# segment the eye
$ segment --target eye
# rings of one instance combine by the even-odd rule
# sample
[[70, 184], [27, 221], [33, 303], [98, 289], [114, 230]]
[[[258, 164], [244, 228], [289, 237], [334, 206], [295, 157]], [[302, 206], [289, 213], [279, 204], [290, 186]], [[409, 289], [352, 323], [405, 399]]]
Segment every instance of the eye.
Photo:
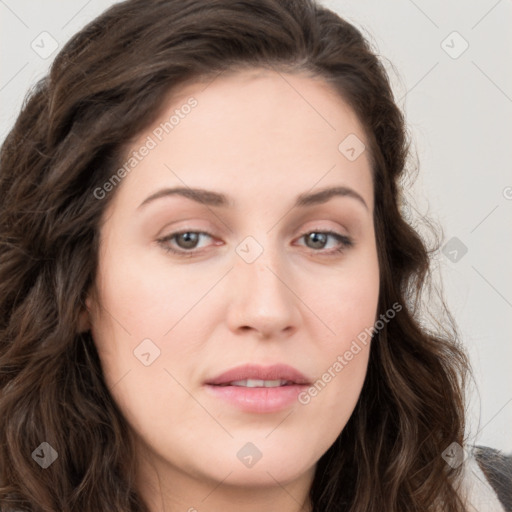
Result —
[[[166, 251], [188, 257], [193, 256], [196, 251], [191, 252], [191, 249], [197, 249], [198, 242], [202, 236], [213, 238], [208, 232], [195, 231], [183, 231], [179, 232], [173, 233], [163, 238], [156, 240]], [[170, 243], [174, 240], [179, 249], [174, 248]]]
[[[305, 239], [306, 244], [311, 244], [307, 246], [316, 250], [313, 252], [320, 252], [328, 255], [340, 253], [354, 245], [353, 240], [349, 237], [333, 231], [312, 231], [301, 235], [300, 239]], [[325, 250], [325, 247], [329, 238], [337, 240], [338, 245], [329, 250]]]
[[[314, 249], [314, 252], [329, 255], [340, 253], [353, 246], [354, 244], [351, 238], [345, 235], [332, 231], [311, 231], [302, 235], [299, 239], [305, 239], [308, 247]], [[173, 233], [156, 241], [163, 247], [166, 252], [177, 254], [186, 257], [193, 257], [198, 251], [198, 243], [201, 237], [214, 238], [208, 232], [187, 230]], [[338, 245], [333, 248], [326, 250], [325, 246], [328, 245], [329, 238], [336, 240]]]

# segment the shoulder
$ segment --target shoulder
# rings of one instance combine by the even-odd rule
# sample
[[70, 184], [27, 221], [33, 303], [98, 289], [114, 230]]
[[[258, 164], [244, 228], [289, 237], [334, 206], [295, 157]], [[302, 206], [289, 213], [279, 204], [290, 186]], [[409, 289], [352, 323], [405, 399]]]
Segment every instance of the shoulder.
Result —
[[498, 450], [489, 447], [475, 446], [473, 452], [476, 460], [481, 470], [497, 495], [506, 511], [512, 511], [512, 454], [505, 455]]
[[466, 456], [464, 460], [461, 485], [461, 496], [467, 500], [468, 510], [472, 512], [512, 512], [512, 455], [506, 455], [493, 448], [481, 446], [467, 446], [465, 450]]

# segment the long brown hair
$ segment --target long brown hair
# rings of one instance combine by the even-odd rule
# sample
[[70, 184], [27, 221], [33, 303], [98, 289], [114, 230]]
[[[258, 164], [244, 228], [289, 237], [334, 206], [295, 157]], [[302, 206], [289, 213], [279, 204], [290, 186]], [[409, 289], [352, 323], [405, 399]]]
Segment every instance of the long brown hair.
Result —
[[[284, 72], [312, 74], [330, 82], [353, 109], [366, 130], [372, 162], [375, 205], [374, 217], [380, 270], [379, 314], [398, 302], [404, 309], [373, 336], [367, 376], [355, 411], [336, 441], [319, 460], [310, 494], [315, 512], [463, 511], [454, 486], [460, 470], [450, 468], [440, 455], [449, 444], [464, 442], [464, 385], [470, 365], [457, 340], [456, 329], [430, 330], [420, 319], [420, 295], [430, 277], [430, 254], [425, 242], [401, 215], [401, 186], [410, 149], [403, 115], [395, 103], [385, 68], [360, 31], [334, 13], [310, 0], [129, 0], [113, 6], [74, 36], [57, 56], [48, 75], [34, 86], [0, 151], [0, 511], [16, 508], [37, 511], [81, 512], [149, 510], [135, 487], [135, 451], [129, 428], [107, 389], [90, 332], [78, 332], [79, 317], [88, 288], [94, 283], [98, 257], [100, 219], [114, 192], [100, 200], [94, 193], [121, 165], [125, 144], [152, 123], [171, 91], [188, 81], [212, 79], [220, 73], [250, 67], [268, 67]], [[45, 441], [58, 452], [58, 458], [44, 470], [31, 455]]]

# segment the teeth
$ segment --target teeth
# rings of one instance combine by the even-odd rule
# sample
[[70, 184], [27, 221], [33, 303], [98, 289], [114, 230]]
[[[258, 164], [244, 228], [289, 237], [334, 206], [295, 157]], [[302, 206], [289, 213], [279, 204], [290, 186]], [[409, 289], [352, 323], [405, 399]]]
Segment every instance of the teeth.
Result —
[[228, 385], [254, 388], [255, 387], [277, 387], [285, 385], [289, 381], [283, 380], [269, 380], [249, 379], [245, 379], [247, 380], [242, 380], [230, 382]]

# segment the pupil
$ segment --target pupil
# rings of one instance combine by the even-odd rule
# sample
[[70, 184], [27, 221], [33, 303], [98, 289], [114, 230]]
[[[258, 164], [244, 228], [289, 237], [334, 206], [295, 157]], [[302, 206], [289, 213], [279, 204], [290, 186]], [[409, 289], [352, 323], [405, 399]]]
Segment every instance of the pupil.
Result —
[[320, 242], [320, 245], [315, 246], [315, 248], [322, 248], [325, 243], [325, 239], [327, 235], [322, 233], [310, 233], [308, 238], [314, 243], [316, 243]]
[[184, 248], [193, 248], [197, 242], [197, 238], [198, 234], [197, 233], [193, 233], [187, 232], [188, 233], [183, 233], [179, 235], [178, 236], [178, 240], [179, 240], [181, 236], [183, 238], [180, 239], [185, 240]]

